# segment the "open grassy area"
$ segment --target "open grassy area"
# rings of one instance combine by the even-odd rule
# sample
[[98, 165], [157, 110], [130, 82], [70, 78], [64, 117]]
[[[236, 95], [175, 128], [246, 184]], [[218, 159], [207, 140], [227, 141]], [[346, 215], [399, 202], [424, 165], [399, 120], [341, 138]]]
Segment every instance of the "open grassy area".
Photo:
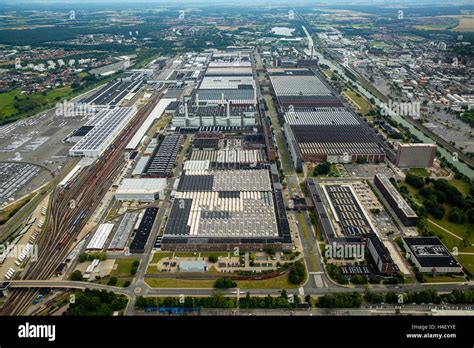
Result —
[[172, 117], [171, 115], [167, 115], [160, 118], [156, 125], [157, 128], [163, 128], [167, 126], [171, 121]]
[[[150, 287], [159, 288], [213, 288], [215, 280], [190, 280], [184, 279], [162, 278], [146, 278], [145, 281]], [[288, 283], [288, 273], [274, 278], [262, 280], [253, 280], [237, 281], [237, 287], [244, 289], [275, 289], [296, 288], [300, 286]]]
[[371, 109], [372, 108], [370, 103], [363, 97], [359, 95], [355, 92], [351, 90], [347, 90], [342, 93], [344, 94], [357, 105], [358, 108], [361, 113], [364, 114], [368, 113]]
[[157, 288], [212, 288], [214, 284], [215, 280], [188, 280], [184, 279], [162, 278], [146, 278], [145, 281], [150, 287]]
[[109, 276], [107, 276], [99, 280], [99, 283], [104, 284], [108, 284], [111, 277], [117, 277], [117, 284], [113, 286], [121, 287], [125, 287], [124, 286], [126, 282], [132, 282], [134, 277], [131, 273], [132, 266], [134, 261], [139, 261], [139, 259], [131, 258], [126, 258], [122, 259], [116, 259], [115, 261], [116, 269], [112, 270]]
[[434, 277], [430, 275], [424, 275], [424, 278], [427, 283], [446, 282], [465, 282], [466, 280], [463, 276], [447, 275], [438, 275]]
[[[23, 113], [28, 113], [31, 109], [31, 111], [49, 104], [52, 106], [64, 97], [70, 95], [72, 91], [71, 87], [61, 87], [59, 88], [55, 88], [43, 93], [39, 93], [28, 95], [22, 95], [19, 89], [0, 94], [0, 119], [9, 117], [18, 112]], [[16, 96], [17, 100], [14, 100]]]
[[117, 265], [117, 268], [111, 272], [110, 276], [122, 277], [123, 276], [130, 276], [131, 274], [132, 265], [134, 261], [138, 260], [139, 259], [131, 258], [124, 258], [122, 259], [116, 259], [115, 261], [115, 265]]
[[333, 75], [333, 71], [329, 69], [327, 69], [323, 70], [324, 73], [328, 79], [331, 79]]
[[288, 154], [286, 150], [286, 146], [283, 133], [278, 121], [277, 114], [272, 101], [271, 97], [265, 95], [265, 100], [268, 107], [268, 113], [270, 116], [272, 126], [274, 130], [275, 137], [277, 141], [278, 150], [280, 158], [283, 168], [286, 173], [293, 173], [293, 168], [290, 161]]
[[467, 196], [469, 193], [470, 185], [464, 181], [462, 180], [457, 179], [453, 179], [449, 181], [450, 184], [455, 187], [465, 196]]
[[242, 289], [280, 289], [297, 288], [301, 285], [296, 285], [289, 283], [288, 278], [288, 274], [285, 274], [274, 278], [263, 280], [237, 281], [237, 286]]
[[[427, 228], [435, 233], [436, 235], [441, 236], [443, 241], [450, 250], [454, 247], [458, 247], [460, 251], [474, 251], [474, 246], [462, 247], [462, 240], [455, 237], [451, 234], [442, 229], [443, 228], [449, 231], [459, 237], [463, 239], [468, 239], [473, 245], [474, 239], [474, 234], [469, 235], [466, 233], [469, 229], [474, 230], [474, 225], [466, 223], [459, 225], [448, 221], [446, 215], [442, 220], [430, 219], [433, 221], [427, 221]], [[441, 228], [435, 225], [436, 224], [442, 227]]]
[[452, 29], [458, 26], [459, 22], [458, 20], [454, 19], [447, 23], [431, 24], [419, 25], [415, 26], [416, 29], [423, 30], [447, 30]]
[[[133, 277], [123, 277], [117, 279], [117, 284], [113, 286], [120, 287], [125, 287], [125, 283], [128, 282], [132, 283]], [[103, 278], [98, 282], [101, 284], [108, 285], [108, 284], [110, 277], [111, 276], [108, 276]]]
[[0, 94], [0, 119], [3, 118], [10, 116], [16, 113], [16, 109], [13, 104], [14, 104], [14, 97], [19, 95], [21, 91], [17, 90], [13, 90], [8, 92]]
[[474, 255], [460, 255], [456, 256], [456, 258], [473, 276], [474, 274]]
[[309, 233], [306, 226], [303, 214], [304, 213], [298, 212], [297, 216], [298, 218], [298, 223], [303, 232], [304, 236], [305, 239], [309, 239]]
[[[300, 212], [297, 214], [298, 218], [298, 223], [303, 232], [305, 240], [309, 242], [310, 238], [309, 233], [312, 233], [312, 231], [308, 231], [305, 221], [303, 213]], [[318, 266], [316, 260], [316, 256], [315, 258], [313, 246], [308, 243], [308, 251], [309, 257], [313, 271], [317, 271], [318, 270]]]

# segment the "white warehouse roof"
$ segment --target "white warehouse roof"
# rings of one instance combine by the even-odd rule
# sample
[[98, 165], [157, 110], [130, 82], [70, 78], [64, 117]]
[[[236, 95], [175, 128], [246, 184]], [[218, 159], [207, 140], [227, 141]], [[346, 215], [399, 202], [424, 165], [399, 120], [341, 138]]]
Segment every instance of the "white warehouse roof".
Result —
[[114, 226], [113, 224], [108, 223], [106, 224], [101, 224], [91, 239], [89, 243], [86, 248], [86, 250], [99, 250], [103, 249], [105, 243], [108, 237]]
[[164, 191], [167, 185], [167, 180], [164, 178], [125, 178], [122, 183], [117, 189], [114, 197], [118, 200], [130, 200], [149, 201], [153, 201], [157, 195], [160, 197], [164, 194]]
[[157, 104], [138, 130], [133, 137], [129, 143], [127, 144], [126, 149], [130, 150], [134, 150], [138, 146], [140, 142], [152, 125], [155, 120], [160, 118], [170, 103], [177, 100], [174, 98], [162, 98]]
[[136, 108], [132, 107], [122, 107], [113, 109], [101, 111], [108, 114], [101, 118], [100, 122], [75, 145], [71, 148], [69, 152], [71, 156], [76, 156], [99, 157], [115, 139], [137, 112]]

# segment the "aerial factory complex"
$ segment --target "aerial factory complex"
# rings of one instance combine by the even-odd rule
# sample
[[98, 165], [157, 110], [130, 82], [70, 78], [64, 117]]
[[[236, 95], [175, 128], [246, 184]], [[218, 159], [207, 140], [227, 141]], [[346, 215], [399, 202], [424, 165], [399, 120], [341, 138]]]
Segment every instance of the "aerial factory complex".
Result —
[[[197, 4], [182, 8], [177, 4], [111, 4], [86, 5], [73, 16], [54, 5], [17, 12], [14, 5], [0, 9], [0, 93], [0, 314], [5, 315], [65, 316], [82, 315], [351, 315], [472, 315], [474, 262], [474, 116], [473, 5], [461, 4], [395, 8], [399, 5], [283, 5], [257, 4], [246, 6]], [[85, 306], [86, 301], [100, 299], [101, 306]], [[80, 299], [73, 304], [66, 300], [72, 293]]]

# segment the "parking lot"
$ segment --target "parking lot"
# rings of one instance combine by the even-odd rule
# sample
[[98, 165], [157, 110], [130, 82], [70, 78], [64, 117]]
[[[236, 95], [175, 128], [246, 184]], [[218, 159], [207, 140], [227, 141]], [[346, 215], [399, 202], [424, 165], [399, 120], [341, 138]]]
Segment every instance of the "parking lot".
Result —
[[37, 177], [41, 170], [39, 167], [30, 164], [1, 162], [0, 165], [0, 204], [4, 205], [5, 204], [13, 201], [20, 196], [24, 188], [31, 183], [33, 179]]
[[[63, 143], [64, 138], [87, 121], [84, 117], [65, 117], [56, 115], [56, 110], [52, 109], [8, 125], [0, 126], [0, 188], [4, 188], [0, 193], [0, 203], [16, 199], [36, 189], [51, 180], [51, 173], [59, 173], [70, 160], [68, 153], [73, 144]], [[5, 162], [16, 161], [15, 166], [6, 166]], [[32, 165], [37, 163], [40, 167]]]

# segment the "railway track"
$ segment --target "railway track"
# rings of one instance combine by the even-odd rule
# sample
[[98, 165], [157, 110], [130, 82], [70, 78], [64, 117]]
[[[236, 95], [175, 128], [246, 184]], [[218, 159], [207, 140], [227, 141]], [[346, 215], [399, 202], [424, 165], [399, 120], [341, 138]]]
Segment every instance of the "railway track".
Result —
[[[38, 258], [36, 262], [30, 262], [27, 268], [22, 273], [22, 279], [49, 279], [65, 259], [76, 241], [81, 231], [91, 217], [122, 168], [124, 164], [123, 150], [146, 118], [157, 104], [160, 95], [157, 95], [153, 100], [141, 108], [129, 124], [100, 158], [92, 165], [81, 170], [73, 181], [65, 188], [57, 187], [53, 189], [48, 211], [46, 228], [37, 240]], [[36, 291], [28, 289], [14, 289], [0, 313], [2, 315], [22, 315], [34, 299]]]

